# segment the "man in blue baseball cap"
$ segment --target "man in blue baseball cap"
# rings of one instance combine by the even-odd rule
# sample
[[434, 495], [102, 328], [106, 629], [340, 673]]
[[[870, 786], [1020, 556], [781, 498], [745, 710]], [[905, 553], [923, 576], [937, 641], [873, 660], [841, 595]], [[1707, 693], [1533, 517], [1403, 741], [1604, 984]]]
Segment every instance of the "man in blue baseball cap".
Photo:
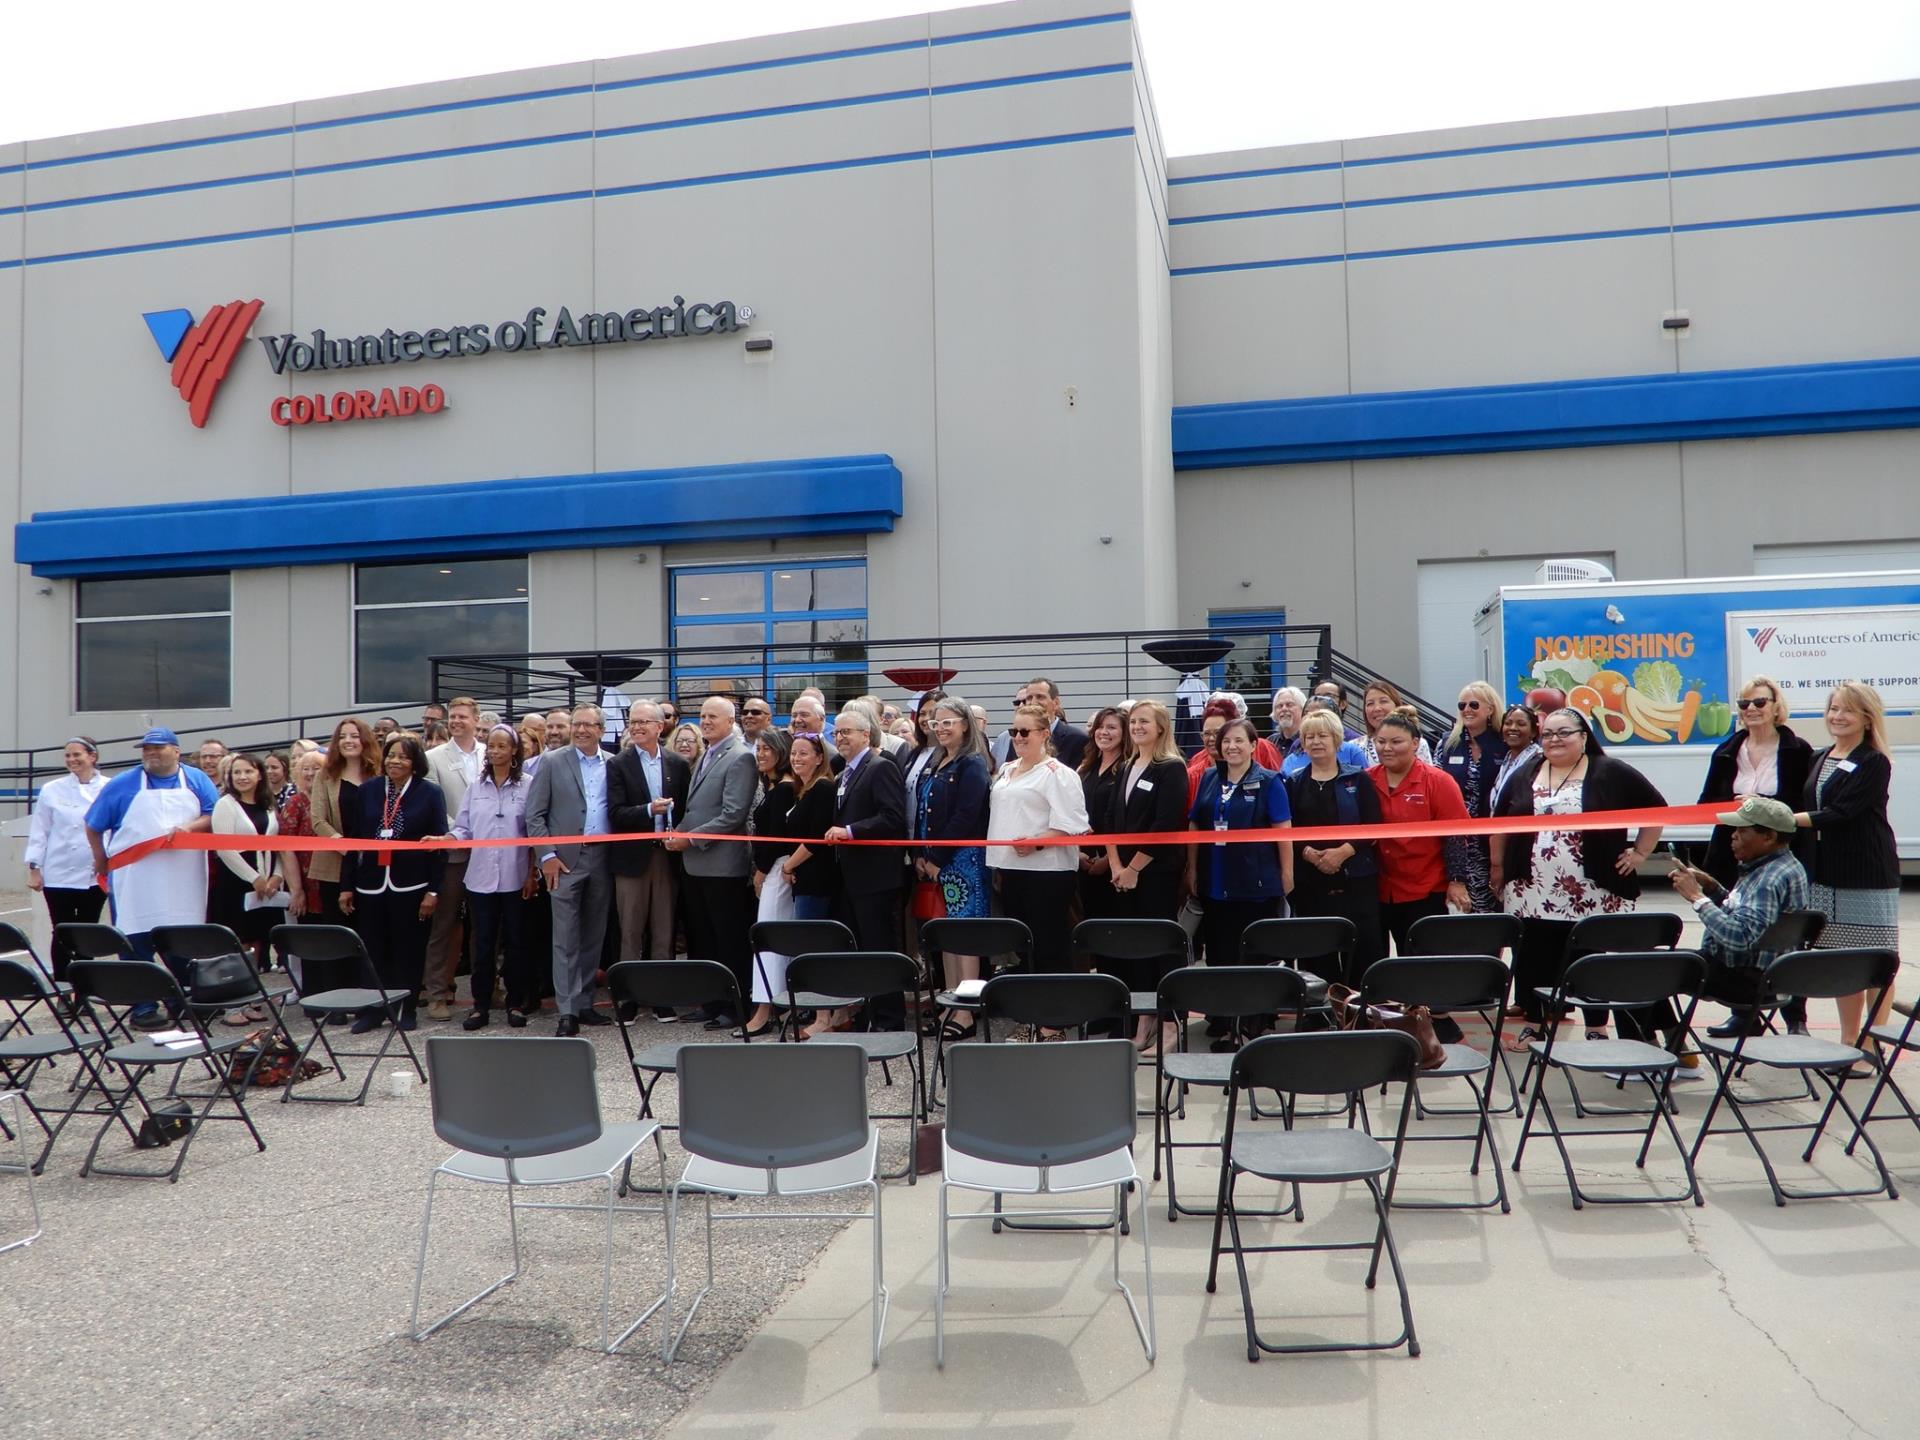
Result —
[[[179, 739], [171, 729], [156, 726], [140, 738], [142, 766], [109, 780], [85, 816], [97, 875], [108, 877], [110, 857], [148, 840], [172, 834], [209, 831], [217, 797], [213, 783], [201, 770], [181, 767]], [[115, 923], [142, 960], [154, 959], [153, 930], [160, 926], [204, 923], [208, 881], [207, 855], [197, 850], [161, 849], [111, 871], [110, 888]], [[170, 1022], [156, 1007], [139, 1007], [130, 1020], [139, 1029], [158, 1029]]]

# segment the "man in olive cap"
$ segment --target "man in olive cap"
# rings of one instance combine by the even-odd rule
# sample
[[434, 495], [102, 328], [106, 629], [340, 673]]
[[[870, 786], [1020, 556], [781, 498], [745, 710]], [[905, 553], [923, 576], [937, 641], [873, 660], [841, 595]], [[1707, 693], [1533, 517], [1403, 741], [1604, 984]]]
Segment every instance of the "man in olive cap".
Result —
[[1790, 847], [1797, 828], [1791, 808], [1779, 800], [1752, 794], [1735, 811], [1718, 814], [1715, 819], [1730, 828], [1731, 848], [1739, 868], [1735, 885], [1727, 891], [1704, 872], [1690, 867], [1677, 868], [1669, 878], [1674, 889], [1694, 908], [1707, 932], [1703, 952], [1708, 968], [1703, 994], [1733, 1007], [1728, 1019], [1707, 1032], [1716, 1039], [1758, 1032], [1758, 1019], [1752, 1003], [1760, 973], [1776, 956], [1755, 947], [1784, 911], [1811, 908], [1810, 885], [1805, 869]]

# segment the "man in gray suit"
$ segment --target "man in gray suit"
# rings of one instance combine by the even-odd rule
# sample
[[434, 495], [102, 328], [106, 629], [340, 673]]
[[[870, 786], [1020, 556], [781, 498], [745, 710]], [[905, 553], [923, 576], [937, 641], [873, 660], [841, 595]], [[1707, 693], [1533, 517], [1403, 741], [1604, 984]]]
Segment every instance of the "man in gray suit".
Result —
[[[747, 843], [694, 838], [665, 840], [666, 847], [682, 852], [686, 889], [686, 924], [690, 957], [718, 960], [734, 972], [743, 997], [749, 992], [751, 977], [750, 929], [756, 907], [751, 886], [752, 850]], [[677, 828], [690, 835], [744, 835], [754, 799], [757, 777], [753, 752], [735, 727], [735, 707], [729, 699], [713, 695], [703, 702], [699, 714], [700, 731], [707, 746], [689, 785], [685, 821]], [[708, 1017], [708, 1028], [721, 1029], [741, 1024], [741, 1018], [716, 1009]]]
[[[600, 962], [613, 893], [607, 844], [564, 844], [538, 851], [543, 877], [551, 895], [553, 971], [559, 1036], [578, 1036], [581, 1024], [604, 1025], [613, 1022], [593, 1008], [594, 977]], [[603, 716], [596, 705], [583, 705], [571, 714], [572, 745], [548, 750], [530, 785], [525, 813], [527, 832], [530, 837], [609, 834], [608, 761], [600, 746]]]

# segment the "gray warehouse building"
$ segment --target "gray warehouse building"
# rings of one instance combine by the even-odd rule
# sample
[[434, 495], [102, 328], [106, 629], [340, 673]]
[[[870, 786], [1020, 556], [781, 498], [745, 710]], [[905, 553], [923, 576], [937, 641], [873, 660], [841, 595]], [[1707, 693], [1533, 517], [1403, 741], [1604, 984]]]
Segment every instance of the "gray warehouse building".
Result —
[[[1623, 579], [1920, 565], [1920, 81], [1184, 158], [1166, 157], [1134, 16], [1107, 0], [1017, 2], [0, 147], [0, 490], [17, 523], [0, 627], [0, 671], [20, 678], [0, 716], [0, 748], [138, 731], [150, 715], [195, 731], [251, 717], [418, 706], [428, 653], [595, 650], [1294, 621], [1331, 624], [1337, 645], [1428, 694], [1470, 677], [1473, 611], [1497, 584], [1529, 581], [1543, 556], [1596, 557]], [[768, 680], [784, 697], [810, 674], [799, 664]]]

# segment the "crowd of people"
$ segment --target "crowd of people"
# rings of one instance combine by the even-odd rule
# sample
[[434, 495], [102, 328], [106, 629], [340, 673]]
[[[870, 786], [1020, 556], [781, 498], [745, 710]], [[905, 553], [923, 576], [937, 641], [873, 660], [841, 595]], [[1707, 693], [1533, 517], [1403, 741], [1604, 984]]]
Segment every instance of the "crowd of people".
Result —
[[[596, 1001], [597, 975], [616, 960], [712, 957], [734, 972], [745, 1009], [654, 1016], [757, 1037], [776, 1023], [788, 958], [753, 949], [755, 920], [841, 918], [862, 950], [914, 951], [919, 920], [1001, 914], [1026, 923], [1035, 971], [1075, 969], [1071, 929], [1081, 917], [1179, 918], [1194, 937], [1193, 957], [1235, 963], [1246, 926], [1278, 915], [1345, 916], [1358, 939], [1337, 978], [1353, 984], [1371, 962], [1406, 946], [1416, 920], [1450, 911], [1508, 912], [1522, 921], [1514, 964], [1520, 1050], [1555, 1023], [1535, 989], [1555, 981], [1579, 919], [1634, 909], [1661, 833], [1657, 824], [1430, 838], [1368, 837], [1382, 823], [1643, 811], [1668, 802], [1574, 707], [1508, 705], [1483, 681], [1462, 688], [1452, 728], [1431, 734], [1384, 680], [1352, 699], [1336, 681], [1272, 694], [1264, 734], [1237, 693], [1208, 697], [1189, 758], [1176, 741], [1192, 720], [1149, 698], [1098, 707], [1083, 729], [1066, 719], [1058, 685], [1039, 677], [1018, 688], [1009, 725], [990, 736], [984, 707], [936, 689], [901, 710], [865, 695], [829, 714], [821, 691], [803, 692], [782, 725], [765, 697], [707, 696], [690, 717], [662, 698], [633, 701], [615, 723], [595, 704], [503, 718], [464, 696], [424, 707], [417, 730], [348, 716], [325, 739], [258, 754], [206, 739], [187, 764], [170, 729], [146, 733], [139, 767], [105, 779], [94, 742], [78, 736], [65, 746], [66, 773], [40, 790], [27, 853], [30, 877], [55, 923], [99, 918], [109, 856], [172, 830], [366, 841], [343, 851], [160, 850], [112, 871], [114, 922], [147, 957], [155, 927], [209, 919], [229, 927], [268, 964], [267, 934], [286, 921], [353, 926], [386, 984], [407, 993], [394, 1023], [454, 1020], [458, 973], [471, 972], [463, 1028], [525, 1027], [551, 994], [558, 1034], [613, 1022]], [[1881, 698], [1863, 683], [1835, 687], [1823, 714], [1828, 743], [1818, 750], [1790, 729], [1778, 684], [1756, 675], [1739, 690], [1738, 728], [1714, 753], [1700, 800], [1728, 804], [1697, 868], [1672, 860], [1671, 884], [1702, 916], [1709, 960], [1724, 973], [1765, 962], [1754, 943], [1783, 909], [1816, 908], [1828, 919], [1821, 945], [1897, 948], [1898, 861], [1887, 812], [1891, 765]], [[819, 1011], [798, 1034], [907, 1022], [903, 996], [852, 1013]], [[1299, 826], [1344, 830], [1338, 842], [1230, 843], [1233, 832]], [[467, 850], [383, 850], [381, 842], [441, 838], [535, 842]], [[1732, 1011], [1718, 1035], [1756, 1024], [1737, 987], [1718, 986]], [[942, 955], [948, 986], [980, 976], [983, 957]], [[1843, 1028], [1858, 1034], [1865, 996], [1838, 1002]], [[971, 1015], [944, 1018], [949, 1040], [971, 1033]], [[1134, 990], [1154, 989], [1160, 972], [1124, 974]], [[1588, 1036], [1605, 1036], [1607, 1014], [1587, 1012]], [[389, 1022], [372, 1010], [351, 1022], [361, 1032]], [[1795, 1031], [1807, 1025], [1803, 1003], [1782, 1013]]]

